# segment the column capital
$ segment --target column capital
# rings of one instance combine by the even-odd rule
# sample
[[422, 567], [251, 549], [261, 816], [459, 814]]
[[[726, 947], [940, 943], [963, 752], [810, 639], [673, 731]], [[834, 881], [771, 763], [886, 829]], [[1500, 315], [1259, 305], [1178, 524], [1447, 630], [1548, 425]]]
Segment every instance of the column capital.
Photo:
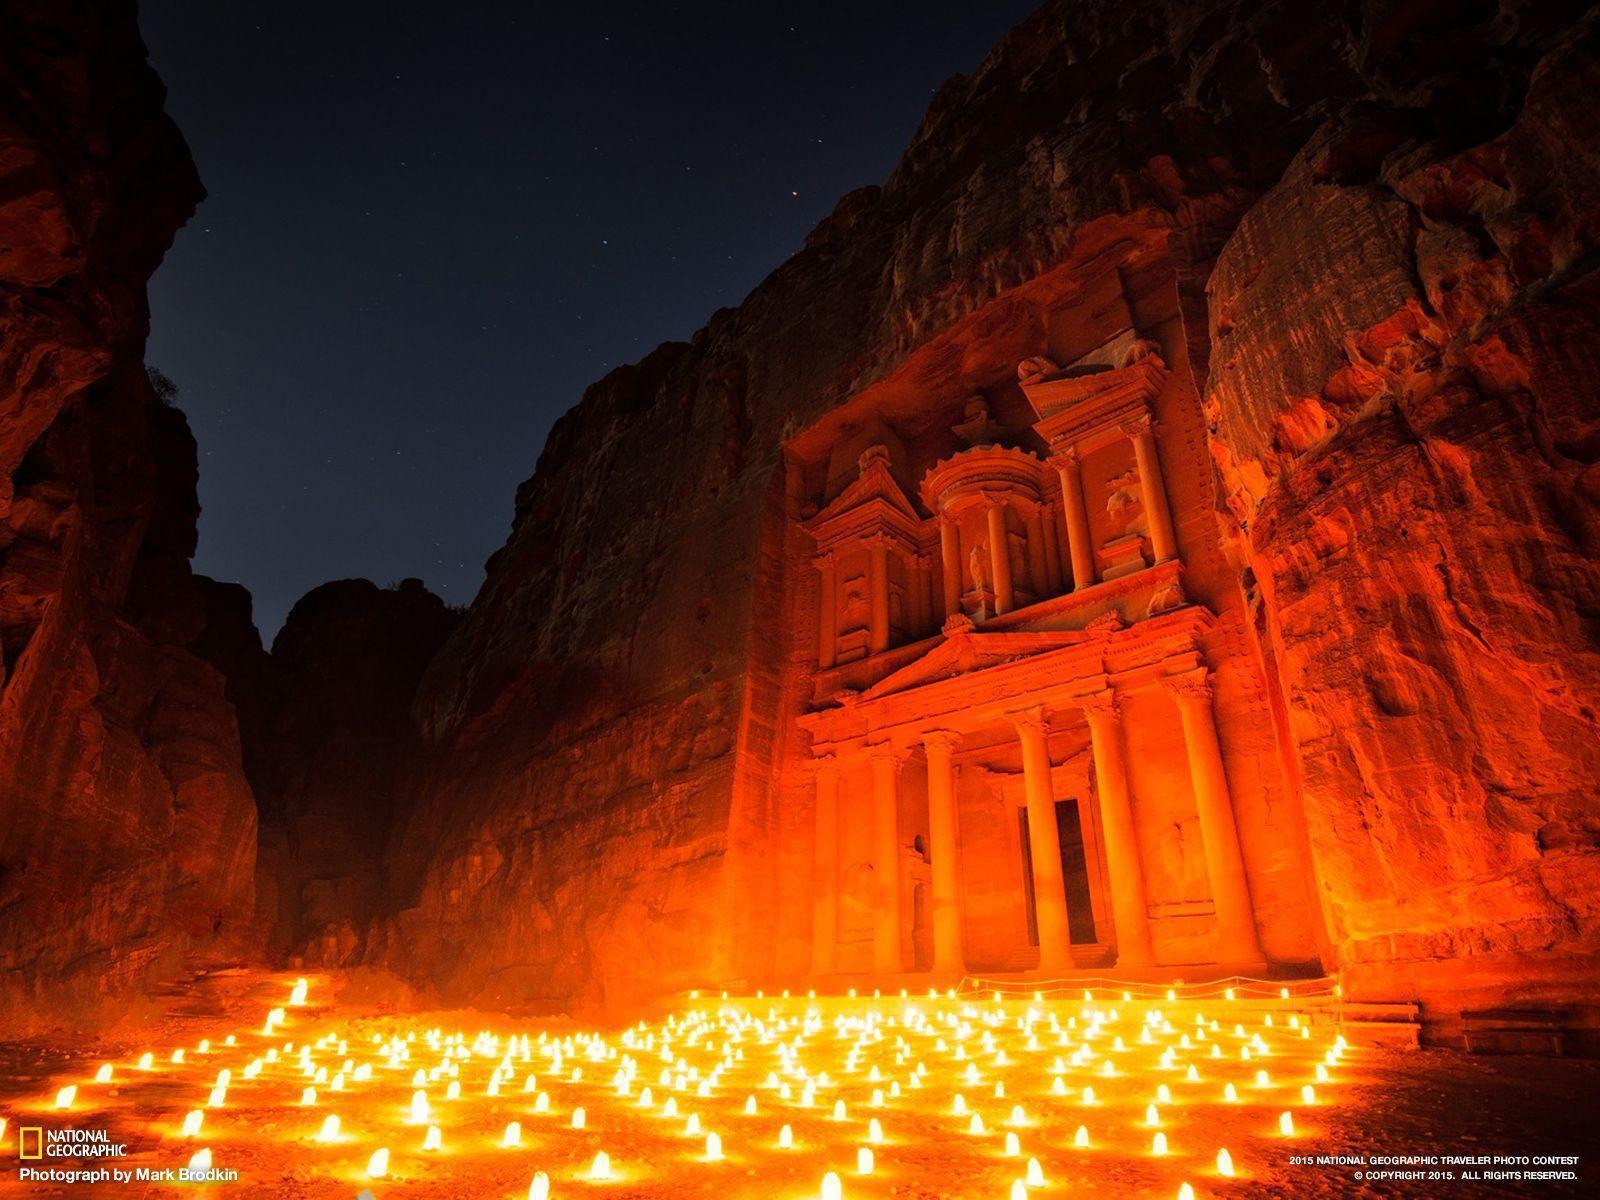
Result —
[[815, 755], [810, 760], [810, 767], [819, 779], [831, 776], [837, 776], [839, 769], [839, 762], [837, 757], [833, 752]]
[[1154, 420], [1152, 414], [1146, 410], [1129, 417], [1121, 422], [1120, 427], [1125, 436], [1133, 438], [1152, 433], [1154, 428]]
[[1078, 468], [1080, 461], [1080, 454], [1076, 445], [1069, 445], [1054, 451], [1047, 461], [1059, 471], [1064, 471]]
[[876, 549], [880, 547], [887, 549], [891, 548], [891, 539], [883, 532], [879, 531], [863, 535], [860, 540], [860, 544], [867, 549]]
[[1163, 684], [1178, 702], [1208, 702], [1213, 698], [1214, 690], [1211, 681], [1211, 673], [1208, 668], [1202, 667], [1195, 670], [1163, 678]]
[[873, 762], [888, 761], [897, 767], [904, 763], [905, 751], [890, 741], [882, 741], [871, 744], [867, 747], [868, 755]]
[[1114, 725], [1121, 720], [1121, 705], [1117, 695], [1110, 687], [1102, 691], [1073, 697], [1077, 704], [1084, 713], [1086, 720]]
[[1036, 734], [1043, 738], [1047, 731], [1047, 717], [1043, 706], [1035, 706], [1031, 708], [1007, 714], [1021, 736], [1026, 737]]
[[927, 750], [931, 753], [935, 752], [946, 754], [952, 753], [961, 741], [961, 735], [953, 731], [943, 730], [932, 730], [922, 734], [922, 740]]

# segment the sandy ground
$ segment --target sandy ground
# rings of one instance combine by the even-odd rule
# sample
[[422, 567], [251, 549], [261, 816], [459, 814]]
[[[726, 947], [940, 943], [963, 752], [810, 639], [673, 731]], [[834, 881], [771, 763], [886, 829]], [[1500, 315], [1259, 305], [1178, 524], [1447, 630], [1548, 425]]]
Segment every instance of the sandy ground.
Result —
[[[604, 1030], [607, 1057], [588, 1058], [580, 1041], [557, 1069], [536, 1040], [586, 1032], [572, 1021], [471, 1013], [396, 1014], [339, 981], [312, 977], [310, 1001], [269, 1036], [261, 1031], [266, 1011], [288, 999], [294, 977], [225, 971], [171, 991], [158, 1022], [89, 1045], [52, 1040], [0, 1043], [0, 1196], [241, 1197], [386, 1198], [526, 1198], [535, 1170], [549, 1174], [552, 1198], [817, 1198], [828, 1170], [838, 1173], [843, 1199], [973, 1197], [1008, 1200], [1033, 1156], [1045, 1180], [1027, 1196], [1176, 1197], [1186, 1181], [1200, 1198], [1570, 1196], [1600, 1195], [1600, 1062], [1351, 1048], [1336, 1061], [1308, 1107], [1299, 1092], [1328, 1052], [1330, 1033], [1291, 1037], [1286, 1010], [1264, 1028], [1261, 1013], [1201, 1008], [1220, 1030], [1180, 1050], [1175, 1039], [1194, 1028], [1191, 1008], [1158, 1005], [1170, 1026], [1142, 1044], [1143, 1010], [1102, 1000], [1030, 1006], [1058, 1024], [1017, 1028], [1027, 1002], [911, 1001], [928, 1023], [907, 1022], [907, 1001], [881, 1000], [873, 1033], [832, 1024], [871, 1011], [872, 1001], [741, 1000], [719, 1024], [719, 999], [684, 1004], [707, 1015], [698, 1032], [676, 1030], [668, 1064], [657, 1041], [623, 1044], [619, 1030]], [[19, 1128], [99, 1130], [129, 1152], [104, 1164], [126, 1171], [182, 1167], [201, 1146], [236, 1182], [23, 1182]], [[1576, 1181], [1466, 1181], [1461, 1164], [1416, 1167], [1434, 1178], [1370, 1180], [1375, 1164], [1317, 1165], [1296, 1160], [1328, 1155], [1578, 1155]], [[415, 1072], [447, 1061], [425, 1031], [465, 1034], [458, 1099], [446, 1098], [447, 1075], [423, 1082], [444, 1148], [424, 1152], [425, 1124], [408, 1122]], [[301, 1105], [300, 1046], [326, 1036], [312, 1063], [333, 1073], [346, 1060], [374, 1063], [374, 1078], [336, 1093], [325, 1080], [314, 1106]], [[812, 1106], [802, 1106], [802, 1074], [785, 1074], [789, 1099], [767, 1084], [810, 1007], [823, 1017], [794, 1053], [811, 1075], [827, 1072]], [[1063, 1095], [1052, 1092], [1053, 1060], [1083, 1045], [1090, 1012], [1109, 1013], [1088, 1062], [1063, 1064]], [[871, 1176], [856, 1170], [872, 1116], [884, 1127]], [[391, 1067], [372, 1042], [409, 1033], [411, 1059]], [[480, 1030], [535, 1039], [527, 1062], [507, 1043], [470, 1045]], [[341, 1116], [342, 1140], [328, 1146], [313, 1139], [327, 1114]], [[379, 1145], [391, 1150], [390, 1175], [372, 1180], [365, 1169]], [[625, 1055], [637, 1065], [627, 1096], [618, 1096], [613, 1078]], [[610, 1154], [615, 1177], [602, 1182], [587, 1178], [598, 1151]], [[1146, 1124], [1146, 1109], [1165, 1082], [1176, 1103], [1158, 1106], [1159, 1127]], [[206, 1107], [218, 1070], [233, 1074], [221, 1108]], [[254, 1079], [242, 1078], [246, 1064], [276, 1046], [280, 1056]], [[206, 1110], [199, 1137], [179, 1136], [185, 1112]], [[1237, 1055], [1260, 1032], [1271, 1052], [1243, 1063]], [[491, 1097], [486, 1084], [509, 1051], [509, 1077]], [[58, 1088], [78, 1084], [71, 1110], [52, 1108]], [[1215, 1152], [1226, 1145], [1237, 1176], [1218, 1176]], [[702, 1097], [696, 1082], [726, 1059], [717, 1085]], [[705, 1133], [722, 1138], [724, 1160], [707, 1161]], [[500, 1145], [510, 1120], [523, 1125], [521, 1146]], [[794, 1149], [777, 1147], [780, 1125], [792, 1126]], [[1166, 1157], [1150, 1153], [1156, 1131], [1170, 1140]], [[1005, 1156], [1005, 1133], [1017, 1133], [1020, 1155]], [[1221, 1086], [1232, 1080], [1241, 1102], [1223, 1103]], [[91, 1082], [104, 1062], [114, 1064], [110, 1083]], [[37, 1165], [66, 1169], [90, 1165], [52, 1158]], [[874, 1109], [871, 1093], [905, 1085]], [[1285, 1138], [1277, 1122], [1290, 1111], [1296, 1132]], [[1161, 1070], [1156, 1055], [1172, 1045], [1173, 1066]], [[1073, 1145], [1079, 1124], [1091, 1135], [1088, 1148]], [[916, 1063], [926, 1064], [918, 1089], [908, 1085]], [[156, 1059], [150, 1072], [134, 1065], [146, 1050]], [[1024, 1123], [1010, 1124], [1013, 1104], [1024, 1107]], [[1269, 1070], [1269, 1087], [1255, 1086], [1257, 1070]], [[585, 1108], [584, 1128], [571, 1125], [576, 1107]], [[1234, 1036], [1232, 1018], [1241, 1017], [1247, 1038]], [[970, 1113], [952, 1112], [958, 1092]]]

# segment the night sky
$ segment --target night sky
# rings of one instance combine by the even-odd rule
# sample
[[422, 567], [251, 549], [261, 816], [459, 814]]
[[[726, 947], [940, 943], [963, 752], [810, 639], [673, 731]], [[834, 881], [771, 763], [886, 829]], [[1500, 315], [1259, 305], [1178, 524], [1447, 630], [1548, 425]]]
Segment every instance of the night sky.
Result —
[[508, 535], [514, 487], [531, 473], [551, 423], [606, 371], [696, 330], [716, 307], [734, 304], [792, 252], [845, 191], [887, 176], [939, 82], [971, 68], [1033, 5], [1026, 0], [873, 4], [541, 4], [143, 0], [141, 26], [210, 195], [153, 280], [149, 360], [175, 380], [201, 449], [200, 571], [251, 588], [258, 625], [269, 642], [297, 597], [326, 579], [365, 575], [382, 585], [415, 574], [452, 604], [468, 603], [483, 579], [482, 562]]

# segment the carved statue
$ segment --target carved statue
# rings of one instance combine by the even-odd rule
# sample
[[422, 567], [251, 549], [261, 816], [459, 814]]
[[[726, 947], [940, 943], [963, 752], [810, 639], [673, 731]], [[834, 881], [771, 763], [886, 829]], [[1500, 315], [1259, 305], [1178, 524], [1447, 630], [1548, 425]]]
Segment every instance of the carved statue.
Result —
[[1150, 361], [1154, 366], [1162, 367], [1166, 366], [1158, 342], [1148, 338], [1135, 339], [1124, 355], [1123, 367], [1131, 366], [1141, 362]]
[[1053, 376], [1060, 371], [1060, 367], [1047, 356], [1035, 356], [1023, 360], [1018, 364], [1017, 375], [1019, 382], [1024, 384]]
[[974, 544], [969, 553], [968, 563], [972, 584], [974, 590], [981, 590], [988, 585], [988, 576], [989, 566], [987, 545], [981, 540]]

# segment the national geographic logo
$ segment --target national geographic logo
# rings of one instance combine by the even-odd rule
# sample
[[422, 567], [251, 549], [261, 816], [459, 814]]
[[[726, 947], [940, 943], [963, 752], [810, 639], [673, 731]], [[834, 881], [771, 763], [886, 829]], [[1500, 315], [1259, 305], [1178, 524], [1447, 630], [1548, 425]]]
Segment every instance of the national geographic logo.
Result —
[[72, 1159], [87, 1160], [120, 1158], [128, 1156], [128, 1149], [125, 1144], [112, 1141], [109, 1131], [99, 1128], [67, 1128], [19, 1127], [18, 1132], [18, 1156], [23, 1161], [38, 1161], [46, 1159]]

